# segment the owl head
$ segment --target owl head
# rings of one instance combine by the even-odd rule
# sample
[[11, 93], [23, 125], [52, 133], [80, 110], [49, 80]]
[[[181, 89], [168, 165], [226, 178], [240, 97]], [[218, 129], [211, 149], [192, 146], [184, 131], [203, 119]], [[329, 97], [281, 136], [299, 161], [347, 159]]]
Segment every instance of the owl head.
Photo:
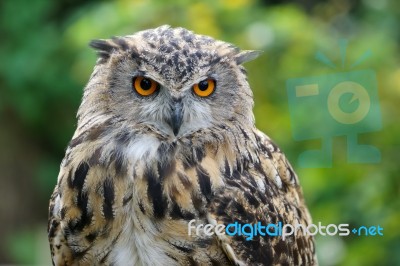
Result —
[[259, 51], [241, 51], [236, 47], [228, 43], [216, 40], [210, 37], [196, 34], [183, 28], [172, 28], [168, 26], [162, 26], [157, 28], [138, 32], [132, 35], [104, 40], [94, 40], [89, 44], [98, 52], [98, 60], [89, 82], [85, 89], [83, 100], [78, 112], [79, 124], [85, 124], [89, 121], [106, 119], [111, 117], [135, 127], [146, 127], [151, 128], [163, 135], [176, 138], [187, 135], [205, 128], [222, 127], [228, 127], [237, 123], [243, 126], [254, 126], [254, 117], [252, 112], [253, 102], [252, 92], [247, 81], [246, 74], [242, 64], [259, 56]]

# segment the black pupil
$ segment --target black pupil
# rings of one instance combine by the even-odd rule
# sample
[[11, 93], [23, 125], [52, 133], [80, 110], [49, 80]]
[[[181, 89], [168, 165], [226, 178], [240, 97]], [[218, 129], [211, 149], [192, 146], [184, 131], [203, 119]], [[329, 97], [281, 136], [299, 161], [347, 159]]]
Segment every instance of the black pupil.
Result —
[[151, 88], [152, 84], [152, 82], [148, 79], [144, 78], [140, 83], [141, 88], [144, 90], [149, 90]]
[[204, 80], [200, 82], [199, 81], [198, 88], [202, 91], [203, 91], [207, 90], [209, 83], [208, 85], [208, 80]]

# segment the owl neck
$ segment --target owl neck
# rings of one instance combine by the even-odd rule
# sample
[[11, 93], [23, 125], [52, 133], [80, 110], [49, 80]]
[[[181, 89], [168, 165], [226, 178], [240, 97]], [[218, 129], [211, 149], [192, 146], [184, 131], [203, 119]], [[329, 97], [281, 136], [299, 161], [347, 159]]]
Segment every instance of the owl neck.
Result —
[[[201, 163], [205, 160], [213, 161], [218, 164], [224, 164], [227, 162], [231, 167], [242, 168], [248, 163], [253, 161], [257, 158], [256, 131], [254, 127], [249, 126], [238, 123], [233, 123], [229, 125], [219, 125], [212, 128], [202, 129], [191, 134], [177, 138], [172, 138], [168, 136], [164, 136], [150, 128], [143, 127], [139, 129], [111, 119], [97, 118], [97, 123], [85, 125], [83, 124], [78, 127], [72, 140], [68, 148], [73, 149], [83, 145], [82, 149], [92, 150], [93, 154], [87, 153], [88, 157], [86, 160], [94, 164], [110, 165], [114, 164], [119, 169], [126, 169], [121, 174], [125, 172], [128, 165], [142, 164], [143, 162], [163, 165], [167, 165], [173, 160], [180, 161], [185, 168]], [[222, 165], [218, 165], [218, 168], [225, 167]]]

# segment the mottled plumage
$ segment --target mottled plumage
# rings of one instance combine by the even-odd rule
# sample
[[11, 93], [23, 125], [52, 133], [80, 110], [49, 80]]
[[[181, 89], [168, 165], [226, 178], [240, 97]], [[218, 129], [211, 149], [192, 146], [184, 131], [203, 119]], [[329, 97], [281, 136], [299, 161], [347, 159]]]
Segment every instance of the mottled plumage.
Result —
[[[247, 242], [244, 236], [226, 236], [188, 235], [188, 222], [194, 218], [197, 224], [218, 223], [228, 224], [237, 221], [243, 223], [301, 223], [307, 226], [311, 221], [296, 175], [281, 151], [269, 138], [255, 128], [252, 110], [253, 104], [252, 92], [248, 84], [245, 71], [241, 64], [255, 58], [259, 53], [252, 51], [242, 51], [230, 44], [206, 36], [196, 35], [186, 29], [163, 26], [158, 28], [139, 32], [134, 35], [92, 42], [91, 46], [97, 50], [99, 58], [85, 90], [78, 114], [78, 125], [62, 162], [57, 185], [51, 198], [49, 216], [49, 239], [54, 265], [304, 265], [316, 265], [313, 237], [301, 235], [291, 236], [283, 241], [281, 237], [257, 237]], [[193, 92], [194, 85], [206, 80], [215, 81], [215, 89], [208, 97], [200, 97]], [[144, 97], [132, 88], [136, 77], [144, 77], [148, 80], [139, 84], [148, 91], [152, 80], [159, 85], [153, 94]]]

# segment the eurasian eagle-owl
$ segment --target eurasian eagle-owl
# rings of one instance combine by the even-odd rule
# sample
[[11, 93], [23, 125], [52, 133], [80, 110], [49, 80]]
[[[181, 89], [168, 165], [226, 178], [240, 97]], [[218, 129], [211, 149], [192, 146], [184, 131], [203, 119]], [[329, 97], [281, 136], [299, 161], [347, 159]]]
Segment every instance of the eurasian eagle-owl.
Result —
[[189, 234], [189, 221], [195, 226], [209, 224], [256, 224], [299, 223], [306, 226], [312, 222], [303, 199], [297, 176], [282, 152], [266, 135], [256, 129], [253, 113], [253, 96], [242, 64], [257, 57], [258, 52], [240, 50], [231, 44], [193, 33], [185, 29], [163, 26], [127, 36], [92, 41], [91, 46], [98, 51], [98, 60], [85, 90], [78, 114], [78, 124], [62, 162], [57, 184], [51, 198], [48, 229], [53, 265], [294, 265], [315, 265], [316, 261], [313, 237], [302, 234], [292, 235], [283, 240], [280, 236], [255, 236], [248, 241], [245, 235], [206, 234], [203, 227]]

